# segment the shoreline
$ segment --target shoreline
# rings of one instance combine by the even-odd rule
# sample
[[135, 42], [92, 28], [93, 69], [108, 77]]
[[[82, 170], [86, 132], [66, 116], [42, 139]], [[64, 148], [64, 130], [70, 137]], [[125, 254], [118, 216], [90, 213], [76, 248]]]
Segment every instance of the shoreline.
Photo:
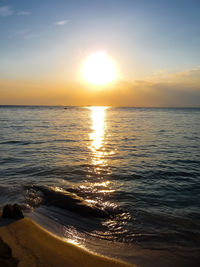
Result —
[[[111, 267], [120, 267], [137, 266], [122, 261], [113, 259], [92, 253], [85, 249], [81, 248], [76, 245], [66, 242], [62, 240], [58, 237], [49, 232], [45, 229], [29, 218], [24, 218], [16, 221], [1, 219], [1, 223], [4, 225], [0, 227], [0, 239], [12, 249], [12, 256], [10, 260], [10, 265], [5, 265], [8, 266], [30, 267], [35, 266], [48, 267], [52, 266], [61, 267], [65, 266], [72, 267], [81, 266], [90, 267], [94, 266], [96, 267], [100, 266]], [[13, 256], [16, 263], [16, 258], [19, 262], [18, 265], [11, 265], [13, 261]], [[2, 243], [0, 240], [0, 247], [2, 251]]]

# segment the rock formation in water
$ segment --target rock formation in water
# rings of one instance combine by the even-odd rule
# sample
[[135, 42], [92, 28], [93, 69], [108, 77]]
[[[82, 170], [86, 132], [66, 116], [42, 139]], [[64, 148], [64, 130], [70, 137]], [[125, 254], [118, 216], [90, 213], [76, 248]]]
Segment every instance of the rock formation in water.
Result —
[[11, 205], [13, 204], [7, 204], [4, 208], [3, 210], [2, 217], [3, 218], [15, 219], [19, 219], [24, 218], [24, 217], [21, 207], [17, 204]]

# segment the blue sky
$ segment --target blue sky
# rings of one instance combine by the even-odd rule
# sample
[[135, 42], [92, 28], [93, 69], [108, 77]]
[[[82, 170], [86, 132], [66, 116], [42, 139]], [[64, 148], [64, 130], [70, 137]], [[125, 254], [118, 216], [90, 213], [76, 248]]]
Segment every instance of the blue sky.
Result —
[[157, 73], [166, 73], [166, 79], [173, 73], [189, 72], [200, 68], [200, 0], [194, 0], [166, 0], [106, 0], [33, 0], [0, 0], [0, 34], [1, 38], [0, 47], [0, 79], [15, 80], [29, 80], [39, 81], [54, 77], [64, 82], [76, 82], [78, 78], [78, 71], [81, 63], [87, 55], [99, 50], [105, 50], [113, 57], [119, 66], [121, 80], [129, 82], [137, 80], [145, 80], [149, 77], [158, 77]]

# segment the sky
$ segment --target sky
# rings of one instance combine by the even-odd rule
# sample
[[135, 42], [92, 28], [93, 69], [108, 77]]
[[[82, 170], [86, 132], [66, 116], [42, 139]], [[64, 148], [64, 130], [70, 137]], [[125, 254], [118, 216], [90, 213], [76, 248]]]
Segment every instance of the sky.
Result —
[[[126, 106], [153, 106], [158, 107], [169, 106], [200, 107], [200, 0], [78, 0], [0, 0], [0, 105], [103, 105]], [[114, 60], [117, 71], [117, 79], [111, 83], [101, 86], [95, 86], [83, 80], [81, 74], [82, 64], [89, 55], [98, 51], [104, 51]]]

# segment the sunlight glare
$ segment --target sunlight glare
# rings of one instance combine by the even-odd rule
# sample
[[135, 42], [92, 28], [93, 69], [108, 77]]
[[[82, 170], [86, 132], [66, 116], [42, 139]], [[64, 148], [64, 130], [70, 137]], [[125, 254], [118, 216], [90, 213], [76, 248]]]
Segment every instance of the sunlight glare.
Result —
[[112, 59], [104, 52], [97, 52], [95, 53], [90, 55], [86, 60], [83, 65], [82, 70], [83, 79], [90, 83], [96, 85], [103, 85], [111, 82], [115, 80], [116, 78], [116, 68], [114, 63]]

